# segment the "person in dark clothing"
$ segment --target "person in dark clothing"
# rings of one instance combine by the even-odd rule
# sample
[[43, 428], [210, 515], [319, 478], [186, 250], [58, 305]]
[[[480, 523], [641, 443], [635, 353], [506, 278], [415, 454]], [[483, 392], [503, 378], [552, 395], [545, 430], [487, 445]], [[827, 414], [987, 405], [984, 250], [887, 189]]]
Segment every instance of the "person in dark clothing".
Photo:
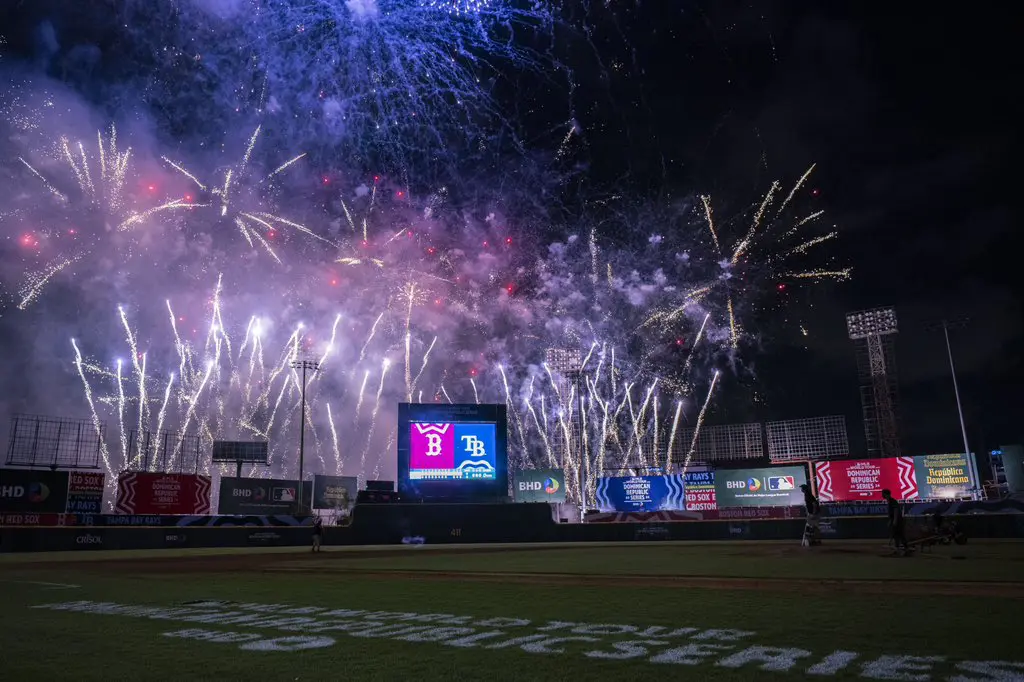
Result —
[[323, 529], [323, 521], [321, 516], [314, 516], [312, 541], [313, 541], [312, 551], [319, 552], [321, 548]]
[[804, 546], [818, 545], [820, 542], [819, 534], [820, 530], [820, 505], [818, 500], [813, 494], [807, 484], [802, 484], [801, 487], [804, 497], [806, 513], [806, 522], [802, 544]]
[[897, 500], [893, 498], [890, 490], [886, 489], [882, 491], [883, 499], [886, 501], [890, 534], [891, 539], [898, 550], [901, 549], [905, 552], [909, 547], [905, 534], [905, 528], [903, 512], [901, 506]]

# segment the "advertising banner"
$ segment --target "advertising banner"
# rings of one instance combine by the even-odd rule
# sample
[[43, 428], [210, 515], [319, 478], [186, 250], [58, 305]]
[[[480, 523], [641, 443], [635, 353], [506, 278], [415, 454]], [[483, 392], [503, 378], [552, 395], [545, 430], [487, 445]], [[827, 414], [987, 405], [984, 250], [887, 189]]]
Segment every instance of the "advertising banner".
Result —
[[718, 509], [715, 485], [715, 473], [711, 471], [698, 471], [696, 472], [686, 472], [685, 477], [685, 496], [686, 504], [685, 509], [689, 511], [710, 511]]
[[117, 514], [199, 515], [209, 514], [211, 510], [210, 498], [211, 486], [211, 477], [192, 474], [175, 474], [140, 472], [125, 472], [118, 478], [118, 496], [115, 508]]
[[105, 474], [101, 473], [71, 471], [69, 476], [67, 506], [66, 510], [70, 513], [97, 514], [101, 512], [101, 506], [104, 489]]
[[[220, 493], [218, 514], [245, 515], [291, 514], [297, 512], [298, 502], [298, 480], [259, 479], [224, 477], [220, 483]], [[303, 486], [303, 498], [306, 504], [312, 501], [312, 481], [304, 481]]]
[[566, 499], [564, 472], [560, 469], [530, 469], [516, 471], [514, 475], [513, 488], [513, 497], [515, 502], [537, 502], [564, 503]]
[[46, 513], [64, 513], [66, 510], [69, 476], [67, 471], [0, 469], [0, 512]]
[[599, 510], [603, 512], [622, 511], [626, 512], [645, 511], [682, 510], [685, 504], [684, 481], [682, 474], [662, 476], [609, 477], [600, 479], [596, 489], [596, 499]]
[[975, 485], [970, 462], [964, 453], [946, 454], [866, 460], [851, 460], [815, 463], [815, 468], [820, 500], [825, 501], [882, 501], [882, 489], [889, 489], [896, 500], [923, 499], [948, 499], [966, 495]]
[[322, 475], [314, 475], [312, 509], [323, 509], [350, 510], [356, 502], [358, 481], [356, 477], [349, 477]]
[[975, 487], [972, 474], [972, 468], [967, 456], [963, 453], [914, 456], [915, 475], [919, 499], [948, 499], [967, 495], [971, 489]]
[[819, 498], [822, 502], [841, 501], [882, 501], [882, 489], [889, 489], [896, 500], [918, 499], [919, 495], [918, 483], [915, 474], [915, 464], [913, 456], [896, 458], [861, 460], [849, 460], [825, 462], [816, 462], [814, 466]]
[[799, 506], [803, 504], [803, 494], [799, 486], [807, 482], [806, 468], [802, 466], [784, 466], [758, 469], [720, 470], [715, 473], [716, 504], [718, 509], [733, 507]]

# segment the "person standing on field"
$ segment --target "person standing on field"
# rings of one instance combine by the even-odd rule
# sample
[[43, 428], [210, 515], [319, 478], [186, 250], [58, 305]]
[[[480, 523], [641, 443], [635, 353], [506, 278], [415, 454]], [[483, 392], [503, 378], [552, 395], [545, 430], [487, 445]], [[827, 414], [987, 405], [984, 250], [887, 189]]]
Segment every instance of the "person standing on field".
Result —
[[882, 494], [883, 498], [886, 502], [887, 506], [889, 527], [891, 539], [897, 550], [901, 550], [906, 553], [909, 549], [905, 533], [905, 528], [903, 511], [899, 502], [893, 498], [890, 489], [883, 489]]
[[806, 546], [819, 545], [821, 542], [819, 537], [820, 529], [820, 504], [818, 500], [811, 491], [807, 483], [800, 486], [803, 493], [806, 512], [806, 521], [802, 545]]
[[314, 517], [312, 538], [313, 544], [311, 552], [319, 552], [321, 549], [323, 530], [323, 521], [320, 515]]

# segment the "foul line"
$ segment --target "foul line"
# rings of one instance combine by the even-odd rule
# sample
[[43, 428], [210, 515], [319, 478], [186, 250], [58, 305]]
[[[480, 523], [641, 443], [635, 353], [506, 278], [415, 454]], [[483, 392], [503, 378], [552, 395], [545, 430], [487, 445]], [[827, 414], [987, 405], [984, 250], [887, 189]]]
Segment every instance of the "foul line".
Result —
[[61, 583], [38, 581], [30, 581], [10, 580], [5, 582], [20, 584], [26, 584], [42, 586], [48, 589], [74, 589], [82, 587], [76, 584]]

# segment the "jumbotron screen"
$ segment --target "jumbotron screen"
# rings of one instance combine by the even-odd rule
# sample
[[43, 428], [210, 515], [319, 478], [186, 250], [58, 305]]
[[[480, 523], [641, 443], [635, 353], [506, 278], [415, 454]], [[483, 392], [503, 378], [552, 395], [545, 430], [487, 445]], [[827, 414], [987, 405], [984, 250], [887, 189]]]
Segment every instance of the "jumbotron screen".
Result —
[[398, 477], [399, 491], [403, 498], [446, 501], [507, 498], [507, 419], [505, 405], [462, 405], [400, 404], [398, 431]]

